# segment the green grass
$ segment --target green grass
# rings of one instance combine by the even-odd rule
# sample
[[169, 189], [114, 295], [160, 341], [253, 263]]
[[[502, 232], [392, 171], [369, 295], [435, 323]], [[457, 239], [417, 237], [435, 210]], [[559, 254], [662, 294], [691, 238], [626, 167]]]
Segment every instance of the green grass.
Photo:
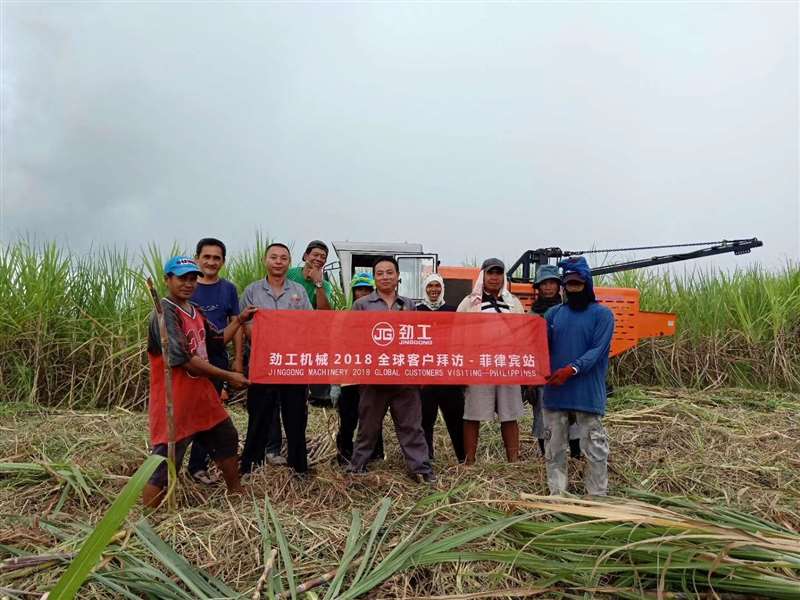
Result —
[[[150, 274], [161, 287], [164, 258], [188, 249], [148, 246], [140, 256], [110, 248], [100, 249], [87, 256], [75, 255], [52, 244], [38, 245], [22, 240], [0, 248], [0, 402], [24, 402], [35, 405], [74, 407], [143, 406], [147, 393], [147, 364], [144, 352], [149, 303], [144, 278]], [[642, 309], [675, 312], [679, 315], [677, 336], [643, 342], [637, 349], [613, 361], [611, 376], [613, 383], [704, 387], [725, 385], [800, 391], [800, 268], [790, 263], [777, 273], [756, 266], [730, 273], [698, 273], [680, 276], [642, 271], [625, 272], [605, 279], [603, 283], [641, 289]], [[269, 239], [259, 235], [249, 250], [229, 257], [223, 274], [241, 288], [263, 276], [262, 256]], [[335, 305], [344, 307], [348, 300], [337, 287]]]
[[624, 272], [602, 280], [607, 285], [638, 288], [641, 292], [641, 309], [673, 312], [678, 315], [678, 331], [674, 337], [648, 341], [615, 362], [612, 377], [619, 382], [702, 387], [723, 385], [796, 390], [800, 389], [800, 265], [788, 264], [775, 273], [756, 265], [731, 272], [697, 271], [681, 275], [644, 270]]

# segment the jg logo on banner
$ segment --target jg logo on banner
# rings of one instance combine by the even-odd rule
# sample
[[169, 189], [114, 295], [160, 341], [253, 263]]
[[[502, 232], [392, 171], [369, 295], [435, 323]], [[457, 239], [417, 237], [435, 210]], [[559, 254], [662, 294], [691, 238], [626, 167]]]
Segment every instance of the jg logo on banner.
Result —
[[371, 334], [373, 342], [379, 346], [386, 346], [392, 343], [395, 338], [395, 332], [393, 326], [386, 322], [379, 322], [373, 326]]

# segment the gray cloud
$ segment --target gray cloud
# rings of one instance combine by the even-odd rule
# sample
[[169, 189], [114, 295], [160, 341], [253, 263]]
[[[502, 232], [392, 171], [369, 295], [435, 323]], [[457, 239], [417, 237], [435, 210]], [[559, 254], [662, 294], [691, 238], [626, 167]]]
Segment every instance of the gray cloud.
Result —
[[[221, 235], [235, 249], [249, 246], [257, 229], [301, 245], [309, 238], [422, 242], [449, 263], [498, 253], [510, 261], [527, 248], [551, 244], [573, 249], [759, 235], [768, 245], [750, 256], [773, 266], [800, 255], [798, 192], [798, 14], [797, 4], [353, 4], [38, 4], [3, 4], [2, 236], [33, 234], [81, 249], [101, 242], [136, 247], [150, 241], [191, 243], [201, 235]], [[718, 262], [724, 266], [744, 262], [733, 257]]]

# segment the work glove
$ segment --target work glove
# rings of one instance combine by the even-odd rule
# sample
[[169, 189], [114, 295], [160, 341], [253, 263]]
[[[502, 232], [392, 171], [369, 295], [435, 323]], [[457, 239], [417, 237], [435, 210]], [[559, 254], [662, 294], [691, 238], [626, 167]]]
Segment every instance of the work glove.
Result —
[[550, 375], [546, 381], [547, 385], [560, 386], [564, 384], [576, 374], [572, 366], [568, 365], [557, 370]]

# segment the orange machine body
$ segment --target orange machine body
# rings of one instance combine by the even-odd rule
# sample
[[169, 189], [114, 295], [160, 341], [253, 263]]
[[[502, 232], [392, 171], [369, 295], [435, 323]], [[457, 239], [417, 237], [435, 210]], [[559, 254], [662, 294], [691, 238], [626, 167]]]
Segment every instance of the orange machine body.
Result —
[[[594, 287], [597, 300], [612, 310], [615, 317], [615, 328], [609, 356], [615, 356], [635, 347], [641, 339], [674, 335], [676, 328], [676, 315], [672, 313], [640, 311], [640, 292], [634, 288]], [[448, 302], [457, 304], [472, 288], [479, 272], [476, 267], [454, 267], [440, 266], [438, 272], [445, 281], [446, 298]], [[521, 283], [511, 283], [510, 290], [522, 303], [526, 310], [530, 310], [535, 298], [535, 293], [531, 284]]]

